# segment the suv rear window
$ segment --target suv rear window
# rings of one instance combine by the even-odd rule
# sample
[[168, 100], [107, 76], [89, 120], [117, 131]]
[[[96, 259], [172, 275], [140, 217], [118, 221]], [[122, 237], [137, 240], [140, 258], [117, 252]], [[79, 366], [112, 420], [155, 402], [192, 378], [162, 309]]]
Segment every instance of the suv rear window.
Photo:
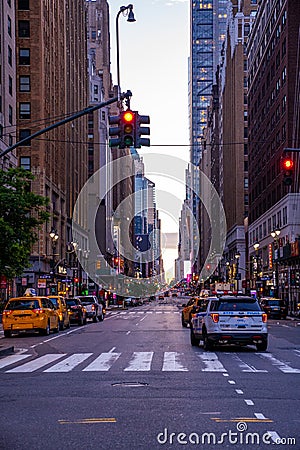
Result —
[[96, 303], [94, 298], [92, 297], [79, 297], [79, 298], [81, 302], [81, 303], [85, 304]]
[[219, 299], [219, 301], [213, 301], [211, 304], [210, 310], [213, 311], [261, 311], [261, 309], [257, 301], [257, 300], [250, 298], [239, 298], [227, 298], [225, 299]]
[[263, 303], [269, 306], [278, 306], [283, 304], [285, 303], [281, 300], [264, 300]]
[[68, 306], [80, 305], [79, 304], [79, 300], [75, 299], [67, 299], [66, 302]]

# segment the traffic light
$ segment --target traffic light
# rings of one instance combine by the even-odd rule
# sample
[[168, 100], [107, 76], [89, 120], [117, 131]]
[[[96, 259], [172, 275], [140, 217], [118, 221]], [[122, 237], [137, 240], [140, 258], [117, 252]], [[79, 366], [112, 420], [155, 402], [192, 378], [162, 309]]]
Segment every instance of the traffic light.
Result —
[[118, 147], [120, 148], [125, 148], [129, 147], [134, 146], [135, 136], [135, 112], [132, 111], [128, 109], [128, 110], [122, 112], [121, 115], [121, 121], [120, 119], [121, 127], [121, 146]]
[[96, 268], [97, 270], [101, 269], [101, 262], [102, 261], [98, 260], [96, 262]]
[[286, 186], [291, 186], [293, 182], [294, 168], [294, 161], [289, 157], [284, 157], [282, 160], [283, 180], [283, 184]]
[[[120, 147], [122, 139], [121, 136], [121, 132], [122, 130], [120, 124], [121, 119], [120, 115], [118, 116], [109, 116], [108, 121], [110, 126], [113, 125], [109, 129], [109, 136], [113, 136], [112, 137], [109, 141], [109, 146], [112, 147]], [[117, 125], [118, 126], [113, 126], [115, 125]]]
[[148, 138], [140, 137], [143, 135], [150, 135], [150, 127], [144, 127], [140, 125], [146, 124], [150, 124], [150, 116], [140, 115], [136, 111], [136, 124], [135, 143], [135, 148], [141, 148], [141, 146], [150, 146], [150, 139]]

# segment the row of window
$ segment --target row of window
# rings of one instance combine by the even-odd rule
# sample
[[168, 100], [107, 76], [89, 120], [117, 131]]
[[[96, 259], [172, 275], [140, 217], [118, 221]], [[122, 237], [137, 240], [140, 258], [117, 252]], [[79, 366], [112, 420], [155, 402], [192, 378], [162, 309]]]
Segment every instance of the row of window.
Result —
[[250, 234], [250, 245], [252, 245], [256, 242], [261, 240], [269, 236], [274, 229], [279, 228], [279, 229], [287, 225], [287, 207], [285, 206], [279, 211], [271, 217], [255, 228]]

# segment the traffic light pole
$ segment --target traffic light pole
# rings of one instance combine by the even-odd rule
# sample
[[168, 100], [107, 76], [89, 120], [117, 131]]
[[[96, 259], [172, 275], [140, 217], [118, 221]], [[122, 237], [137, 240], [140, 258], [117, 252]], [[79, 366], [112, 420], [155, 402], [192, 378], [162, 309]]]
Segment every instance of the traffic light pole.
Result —
[[131, 91], [126, 91], [128, 92], [120, 94], [120, 98], [118, 96], [94, 106], [89, 107], [74, 114], [64, 119], [38, 131], [35, 133], [17, 142], [0, 153], [0, 157], [2, 157], [16, 148], [33, 139], [45, 133], [61, 126], [78, 118], [88, 114], [111, 104], [117, 102], [121, 99], [121, 101], [125, 99], [129, 99], [132, 95]]

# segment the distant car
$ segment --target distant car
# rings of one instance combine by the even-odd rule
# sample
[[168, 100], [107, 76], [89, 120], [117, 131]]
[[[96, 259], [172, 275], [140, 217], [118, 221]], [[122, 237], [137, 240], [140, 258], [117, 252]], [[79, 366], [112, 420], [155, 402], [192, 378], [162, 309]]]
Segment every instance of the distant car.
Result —
[[67, 307], [66, 302], [64, 297], [60, 296], [56, 296], [52, 295], [54, 296], [48, 296], [48, 297], [52, 302], [56, 308], [59, 316], [59, 320], [60, 330], [62, 330], [65, 328], [70, 328], [70, 321]]
[[128, 307], [131, 306], [133, 306], [133, 302], [131, 297], [127, 297], [129, 298], [124, 298], [124, 305]]
[[38, 331], [42, 334], [49, 335], [50, 331], [59, 332], [59, 315], [54, 305], [51, 300], [45, 297], [31, 297], [27, 296], [23, 297], [11, 298], [6, 305], [3, 314], [2, 320], [4, 335], [6, 337], [10, 337], [13, 333]]
[[187, 304], [183, 304], [182, 306], [183, 308], [181, 314], [181, 322], [183, 327], [187, 327], [190, 323], [191, 317], [191, 312], [194, 305], [196, 306], [201, 303], [202, 299], [198, 297], [192, 297], [188, 302]]
[[260, 301], [260, 304], [263, 310], [267, 313], [268, 317], [269, 318], [273, 318], [286, 319], [287, 313], [288, 312], [287, 307], [284, 300], [276, 298], [270, 297], [262, 297]]
[[164, 296], [165, 298], [164, 294], [159, 294], [158, 299], [160, 300], [164, 300]]
[[84, 306], [86, 310], [86, 315], [87, 319], [91, 319], [95, 322], [104, 320], [103, 308], [102, 304], [98, 301], [97, 297], [92, 295], [89, 295], [85, 296], [77, 296], [74, 298], [78, 298]]
[[76, 322], [79, 326], [85, 325], [87, 321], [86, 310], [84, 306], [81, 302], [79, 298], [66, 298], [66, 303], [68, 310], [70, 322], [72, 323]]

